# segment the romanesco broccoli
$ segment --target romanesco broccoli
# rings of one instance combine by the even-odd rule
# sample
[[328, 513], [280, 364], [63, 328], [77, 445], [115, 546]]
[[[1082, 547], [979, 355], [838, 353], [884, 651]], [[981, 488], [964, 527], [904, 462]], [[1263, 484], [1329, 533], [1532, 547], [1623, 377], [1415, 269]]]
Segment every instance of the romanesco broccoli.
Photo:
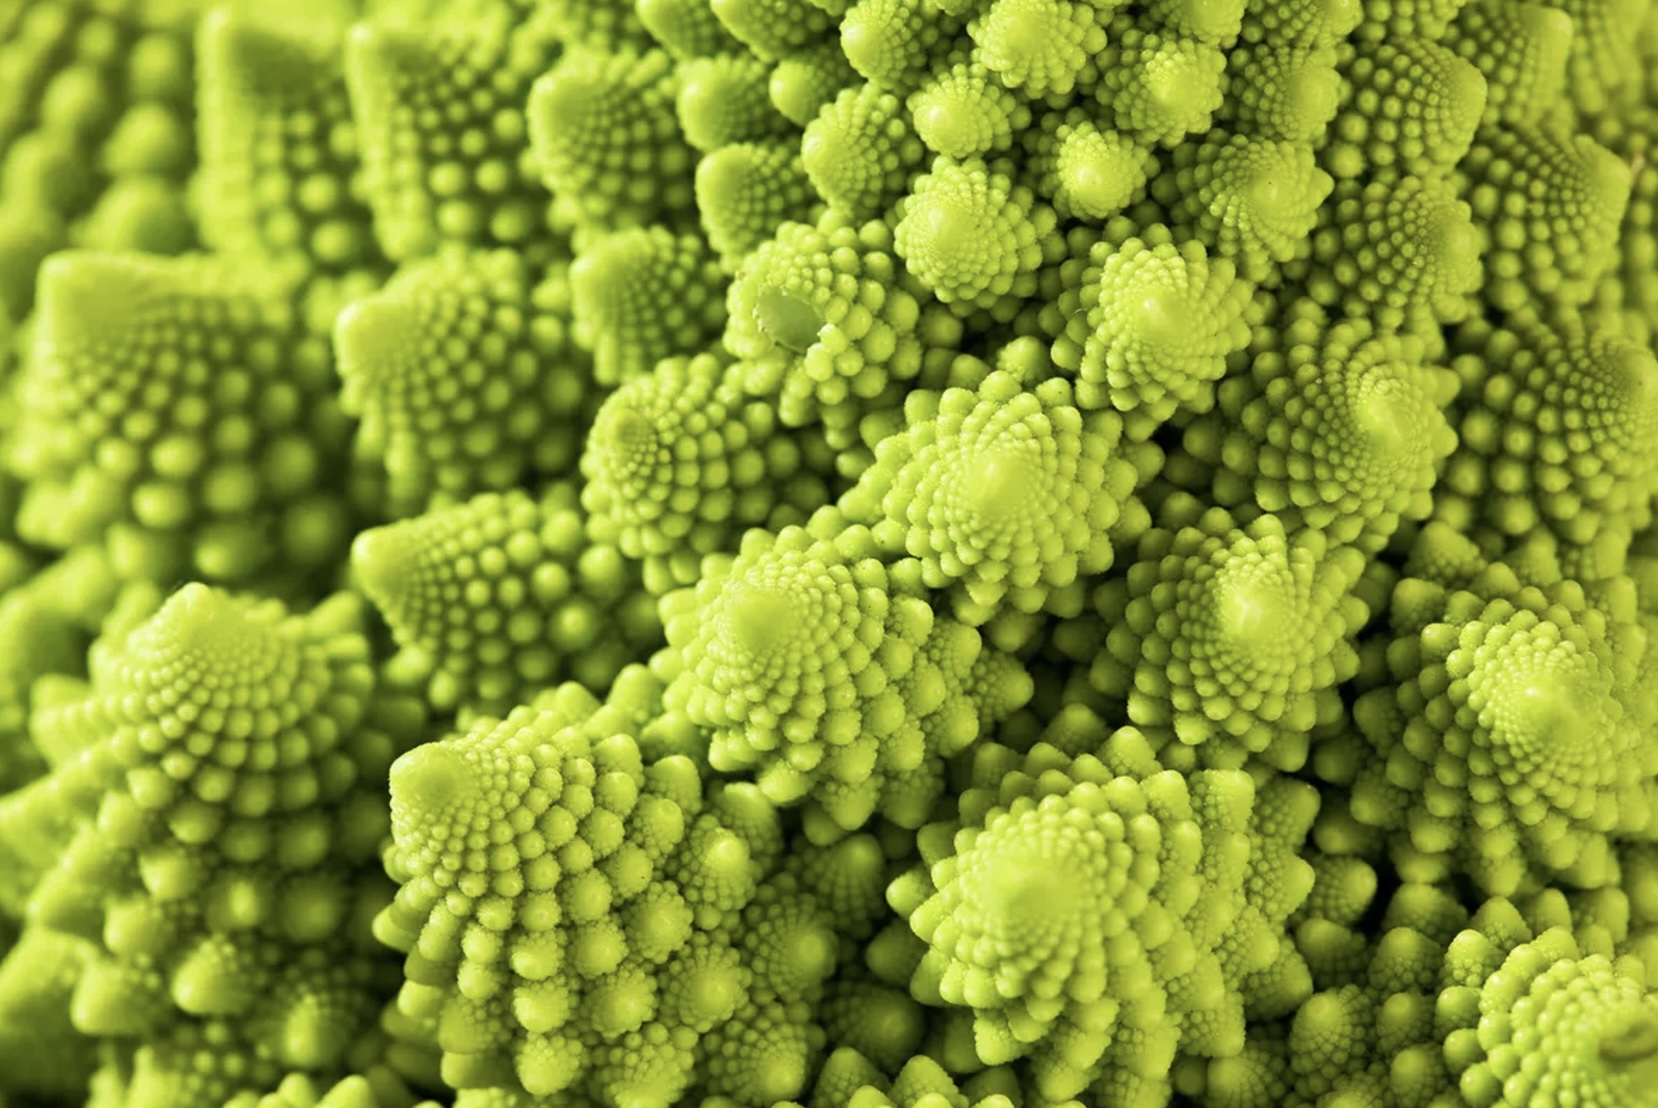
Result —
[[289, 0], [0, 0], [0, 1108], [1658, 1108], [1658, 0]]

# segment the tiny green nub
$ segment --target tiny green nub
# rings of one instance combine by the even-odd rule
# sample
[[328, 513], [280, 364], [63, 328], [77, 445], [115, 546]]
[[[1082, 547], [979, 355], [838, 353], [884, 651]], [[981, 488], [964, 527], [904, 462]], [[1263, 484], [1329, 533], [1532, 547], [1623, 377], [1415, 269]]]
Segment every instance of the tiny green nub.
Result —
[[807, 1070], [805, 1058], [791, 1054], [768, 1058], [759, 1063], [753, 1075], [752, 1086], [755, 1094], [762, 1103], [786, 1102], [800, 1093], [806, 1086]]
[[[412, 816], [440, 813], [476, 792], [478, 784], [464, 758], [451, 746], [438, 742], [421, 745], [399, 757], [390, 769], [391, 802], [394, 809]], [[406, 820], [394, 820], [396, 825]]]
[[244, 682], [251, 677], [245, 666], [277, 645], [266, 624], [250, 619], [247, 606], [224, 592], [200, 583], [187, 584], [174, 593], [140, 631], [148, 658], [158, 661], [163, 657], [191, 656], [198, 665], [227, 675], [234, 672]]
[[413, 586], [412, 578], [418, 564], [412, 544], [401, 540], [391, 528], [376, 528], [360, 533], [351, 546], [351, 564], [356, 580], [377, 606], [393, 612], [403, 606], [407, 593]]
[[750, 864], [751, 854], [745, 843], [735, 834], [722, 832], [709, 843], [700, 860], [700, 866], [710, 874], [725, 876], [734, 876], [742, 874]]
[[986, 521], [1017, 516], [1032, 500], [1034, 493], [1032, 468], [1024, 452], [1011, 449], [991, 450], [972, 461], [966, 474], [968, 501], [977, 516]]
[[651, 461], [657, 445], [656, 431], [650, 419], [635, 409], [623, 406], [607, 406], [597, 418], [588, 438], [601, 456], [618, 469], [625, 469], [633, 465]]
[[1294, 71], [1288, 80], [1288, 87], [1285, 97], [1291, 116], [1302, 119], [1330, 119], [1335, 115], [1341, 100], [1342, 84], [1339, 71], [1333, 67], [1310, 65]]
[[1293, 604], [1293, 599], [1285, 596], [1279, 581], [1250, 580], [1232, 588], [1225, 589], [1217, 599], [1218, 615], [1220, 630], [1243, 648], [1251, 644], [1265, 645], [1281, 637], [1287, 629], [1284, 625], [1283, 611]]
[[726, 594], [715, 618], [719, 621], [723, 638], [739, 653], [755, 659], [764, 659], [789, 640], [798, 625], [798, 609], [789, 593], [776, 589], [738, 583]]
[[211, 80], [233, 81], [242, 87], [257, 90], [268, 89], [277, 95], [305, 88], [316, 80], [319, 67], [317, 58], [300, 49], [296, 39], [263, 26], [247, 14], [228, 8], [215, 8], [203, 18], [197, 39], [203, 73]]
[[710, 967], [690, 974], [684, 994], [688, 1015], [695, 1019], [711, 1019], [732, 1011], [740, 1002], [744, 994], [740, 978], [725, 967]]
[[1615, 393], [1630, 403], [1637, 405], [1651, 404], [1658, 393], [1658, 356], [1652, 350], [1634, 343], [1620, 343], [1607, 356], [1606, 363], [1611, 374]]
[[826, 980], [835, 968], [838, 949], [838, 943], [834, 932], [824, 927], [815, 927], [801, 930], [790, 936], [788, 944], [783, 953], [787, 965], [797, 975], [796, 980], [815, 981]]
[[968, 112], [962, 112], [960, 104], [941, 97], [922, 100], [912, 112], [913, 121], [917, 134], [929, 148], [954, 157], [969, 156], [977, 151], [975, 141], [979, 128]]
[[1413, 434], [1413, 426], [1400, 419], [1401, 397], [1398, 390], [1371, 389], [1354, 402], [1352, 412], [1354, 426], [1364, 437], [1364, 441], [1375, 455], [1388, 459], [1406, 459], [1421, 446], [1420, 436]]
[[986, 861], [976, 884], [981, 899], [979, 908], [987, 922], [987, 933], [1008, 941], [1017, 941], [1017, 936], [1046, 933], [1056, 922], [1068, 919], [1078, 910], [1083, 888], [1076, 876], [1050, 864], [1049, 860], [1018, 854], [1000, 854]]
[[1079, 216], [1086, 219], [1103, 219], [1122, 210], [1145, 183], [1145, 155], [1139, 148], [1115, 135], [1103, 135], [1092, 129], [1079, 129], [1061, 144], [1057, 160], [1058, 186], [1057, 195]]
[[154, 287], [150, 274], [144, 272], [142, 262], [135, 263], [122, 256], [86, 251], [63, 251], [49, 257], [40, 267], [36, 296], [38, 333], [47, 341], [56, 335], [72, 336], [83, 341], [94, 336], [113, 336], [142, 320]]
[[881, 72], [887, 61], [891, 41], [887, 32], [867, 19], [857, 17], [858, 9], [854, 6], [853, 15], [843, 20], [840, 29], [841, 51], [851, 65], [861, 74]]
[[224, 956], [222, 951], [209, 946], [194, 952], [173, 972], [171, 990], [174, 1001], [185, 1011], [195, 1016], [233, 1015], [247, 1010], [257, 997], [254, 987], [242, 973], [243, 968]]
[[411, 339], [419, 333], [419, 321], [411, 303], [390, 295], [376, 295], [351, 303], [339, 314], [335, 330], [335, 347], [339, 370], [349, 388], [374, 388], [411, 368]]

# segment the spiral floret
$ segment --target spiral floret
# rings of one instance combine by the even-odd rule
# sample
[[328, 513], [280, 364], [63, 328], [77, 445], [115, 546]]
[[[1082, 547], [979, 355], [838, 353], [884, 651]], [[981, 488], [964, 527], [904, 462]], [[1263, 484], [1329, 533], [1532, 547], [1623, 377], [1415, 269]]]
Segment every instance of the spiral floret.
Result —
[[[1614, 874], [1607, 834], [1640, 832], [1652, 823], [1658, 798], [1658, 757], [1641, 729], [1632, 680], [1638, 657], [1628, 653], [1629, 640], [1602, 610], [1586, 606], [1580, 590], [1522, 588], [1507, 567], [1495, 566], [1470, 589], [1454, 591], [1406, 578], [1396, 589], [1396, 610], [1417, 615], [1397, 633], [1387, 661], [1392, 683], [1364, 694], [1355, 707], [1355, 722], [1375, 753], [1353, 786], [1352, 811], [1360, 821], [1394, 833], [1402, 873], [1427, 880], [1456, 864], [1488, 892], [1506, 896], [1562, 875], [1578, 886], [1603, 886]], [[1410, 608], [1398, 608], [1401, 596], [1411, 597]]]
[[447, 246], [508, 247], [545, 258], [556, 248], [544, 220], [549, 198], [535, 169], [522, 152], [526, 123], [525, 104], [534, 81], [557, 57], [558, 46], [545, 16], [515, 21], [510, 8], [484, 7], [477, 18], [439, 20], [418, 25], [366, 22], [354, 26], [345, 44], [345, 66], [353, 119], [361, 146], [366, 196], [374, 217], [374, 231], [386, 256], [398, 261], [413, 259]]
[[1578, 304], [1588, 299], [1596, 282], [1619, 258], [1619, 228], [1629, 202], [1633, 178], [1629, 164], [1585, 134], [1561, 134], [1544, 125], [1503, 125], [1483, 129], [1466, 157], [1459, 162], [1453, 175], [1482, 232], [1487, 279], [1481, 289], [1488, 304], [1507, 312], [1529, 304]]
[[[782, 844], [775, 815], [748, 785], [704, 789], [695, 766], [682, 756], [646, 760], [631, 731], [587, 694], [575, 694], [551, 710], [526, 707], [408, 752], [391, 767], [392, 868], [402, 883], [395, 902], [375, 921], [381, 940], [408, 953], [413, 971], [397, 1002], [404, 1013], [435, 1018], [445, 1081], [457, 1088], [520, 1087], [534, 1096], [583, 1093], [609, 1105], [674, 1103], [693, 1082], [698, 1036], [747, 1011], [776, 985], [752, 955], [740, 963], [732, 929], [759, 892]], [[806, 903], [808, 935], [827, 929]]]
[[351, 120], [340, 28], [329, 24], [277, 29], [241, 14], [218, 9], [204, 21], [200, 31], [199, 133], [202, 149], [202, 235], [217, 250], [262, 255], [325, 270], [340, 270], [373, 262], [378, 254], [368, 210], [355, 191], [353, 179], [359, 169], [356, 145], [337, 137]]
[[1101, 77], [1093, 92], [1103, 111], [1109, 114], [1117, 131], [1145, 145], [1174, 146], [1189, 134], [1207, 132], [1213, 115], [1222, 104], [1226, 55], [1213, 45], [1140, 31], [1131, 25], [1105, 51], [1099, 61]]
[[[379, 899], [377, 850], [386, 824], [373, 799], [395, 747], [411, 738], [377, 690], [359, 601], [342, 594], [299, 616], [274, 601], [245, 600], [193, 583], [162, 602], [134, 591], [93, 651], [90, 680], [63, 689], [33, 714], [36, 741], [62, 758], [48, 775], [0, 801], [0, 852], [40, 871], [27, 911], [34, 925], [92, 939], [65, 1008], [78, 1033], [97, 1039], [139, 1036], [151, 1047], [217, 1026], [268, 1067], [328, 1072], [372, 1020], [390, 966], [376, 956], [364, 923]], [[230, 1064], [223, 1096], [264, 1079]], [[19, 1014], [9, 1006], [26, 998], [8, 991], [0, 999], [0, 1028]], [[181, 1088], [175, 1103], [199, 1104]]]
[[1423, 331], [1438, 325], [1457, 322], [1470, 315], [1483, 275], [1477, 229], [1468, 206], [1444, 178], [1406, 177], [1395, 182], [1340, 183], [1325, 209], [1327, 224], [1315, 234], [1309, 292], [1322, 303], [1340, 307], [1349, 318], [1371, 317], [1382, 329]]
[[771, 61], [787, 57], [822, 40], [834, 27], [834, 15], [841, 10], [839, 4], [820, 5], [802, 0], [712, 0], [711, 7], [724, 29], [762, 59]]
[[745, 397], [739, 385], [743, 370], [711, 354], [664, 360], [649, 374], [620, 388], [598, 409], [582, 456], [583, 504], [589, 513], [589, 535], [596, 540], [615, 542], [626, 557], [642, 560], [646, 587], [655, 594], [695, 583], [703, 556], [734, 548], [741, 534], [751, 527], [802, 520], [830, 497], [822, 476], [833, 469], [827, 447], [807, 433], [785, 433], [771, 404]]
[[1124, 728], [1091, 754], [1068, 755], [1041, 743], [1022, 759], [1000, 747], [987, 747], [961, 803], [961, 822], [931, 826], [922, 834], [923, 866], [895, 880], [888, 897], [926, 947], [910, 985], [924, 1002], [967, 1008], [973, 1016], [973, 1049], [982, 1063], [995, 1066], [1025, 1057], [1042, 1096], [1059, 1101], [1091, 1087], [1105, 1099], [1142, 1083], [1145, 1095], [1169, 1094], [1163, 1075], [1194, 1029], [1222, 1019], [1241, 1031], [1241, 998], [1227, 983], [1212, 941], [1236, 919], [1244, 899], [1242, 888], [1254, 787], [1245, 773], [1206, 770], [1189, 777], [1161, 770], [1144, 737]]
[[1360, 0], [1284, 0], [1271, 4], [1246, 4], [1241, 34], [1243, 41], [1251, 43], [1265, 41], [1312, 47], [1333, 45], [1347, 38], [1363, 22], [1365, 9]]
[[359, 534], [352, 548], [352, 566], [360, 584], [387, 621], [411, 668], [429, 675], [427, 698], [441, 708], [502, 711], [569, 675], [601, 689], [642, 649], [659, 640], [660, 628], [635, 568], [612, 546], [588, 543], [575, 490], [555, 483], [538, 500], [521, 491], [491, 493]]
[[1237, 132], [1294, 143], [1310, 143], [1320, 139], [1341, 105], [1341, 77], [1337, 70], [1338, 53], [1330, 48], [1319, 49], [1266, 43], [1237, 47], [1227, 54], [1226, 98], [1217, 114], [1219, 119]]
[[873, 82], [844, 90], [806, 127], [800, 148], [803, 167], [817, 194], [850, 220], [861, 221], [878, 218], [903, 192], [925, 156], [925, 149], [912, 130], [902, 99]]
[[93, 1108], [963, 1108], [1658, 1108], [1658, 1037], [1658, 125], [1658, 0], [298, 0], [0, 0], [0, 1108], [87, 1101]]
[[779, 112], [798, 126], [804, 127], [842, 90], [860, 83], [860, 75], [852, 68], [838, 44], [832, 40], [821, 40], [794, 51], [778, 60], [772, 68], [768, 88], [770, 99]]
[[694, 190], [702, 231], [728, 274], [735, 274], [752, 250], [769, 240], [780, 227], [809, 218], [818, 201], [802, 162], [798, 142], [770, 141], [725, 145], [702, 158], [696, 166]]
[[1461, 8], [1443, 43], [1486, 76], [1487, 94], [1482, 123], [1524, 125], [1538, 123], [1565, 95], [1567, 65], [1573, 38], [1573, 20], [1557, 6], [1506, 0], [1474, 0]]
[[594, 378], [600, 385], [613, 385], [647, 374], [661, 358], [702, 350], [721, 333], [725, 322], [725, 278], [701, 237], [694, 234], [674, 235], [661, 226], [629, 229], [589, 239], [569, 269], [574, 342], [592, 353]]
[[1152, 196], [1167, 205], [1177, 224], [1190, 232], [1212, 252], [1231, 260], [1241, 275], [1257, 283], [1277, 276], [1280, 266], [1307, 255], [1319, 209], [1333, 188], [1333, 178], [1317, 165], [1312, 148], [1297, 143], [1225, 133], [1217, 130], [1200, 140], [1183, 144], [1172, 153], [1173, 169], [1153, 181]]
[[1188, 446], [1199, 446], [1203, 461], [1216, 466], [1215, 491], [1223, 503], [1251, 499], [1261, 511], [1279, 515], [1291, 531], [1306, 526], [1322, 530], [1335, 542], [1356, 544], [1368, 551], [1378, 548], [1406, 520], [1425, 520], [1434, 508], [1433, 491], [1445, 459], [1457, 448], [1457, 437], [1444, 411], [1454, 395], [1457, 381], [1447, 370], [1426, 364], [1419, 345], [1403, 339], [1368, 336], [1363, 328], [1333, 328], [1323, 344], [1285, 362], [1264, 358], [1256, 365], [1254, 382], [1243, 380], [1222, 391], [1220, 405], [1231, 428], [1222, 434], [1187, 433]]
[[[359, 613], [343, 598], [335, 610], [319, 612], [311, 624], [269, 601], [254, 606], [202, 585], [185, 586], [128, 636], [120, 652], [110, 654], [94, 677], [94, 688], [106, 683], [113, 691], [153, 693], [159, 703], [219, 700], [266, 716], [252, 725], [241, 749], [221, 752], [238, 759], [265, 748], [242, 764], [249, 772], [234, 772], [223, 799], [229, 808], [258, 807], [256, 796], [273, 783], [254, 767], [289, 764], [300, 778], [317, 770], [297, 767], [327, 761], [342, 735], [358, 721], [372, 681], [364, 644], [351, 620]], [[292, 799], [276, 808], [291, 806], [309, 791], [300, 780], [286, 782]], [[211, 734], [218, 721], [209, 719], [183, 730]], [[299, 746], [276, 759], [276, 743], [284, 740]], [[179, 733], [165, 745], [198, 745]], [[173, 731], [193, 713], [186, 711], [161, 732]], [[329, 626], [331, 615], [341, 626]]]
[[977, 46], [976, 59], [1008, 86], [1035, 100], [1054, 94], [1068, 94], [1095, 71], [1096, 59], [1108, 42], [1103, 22], [1112, 6], [1066, 0], [994, 0], [966, 29]]
[[1031, 122], [1031, 109], [1018, 94], [1002, 85], [981, 63], [958, 62], [929, 76], [909, 97], [906, 104], [916, 134], [931, 151], [956, 160], [1007, 150]]
[[926, 77], [938, 55], [946, 51], [961, 32], [960, 22], [942, 15], [929, 0], [858, 0], [847, 7], [841, 18], [839, 30], [841, 50], [849, 63], [866, 79], [884, 89], [905, 95]]
[[959, 162], [939, 157], [928, 173], [916, 179], [899, 207], [893, 233], [895, 248], [909, 272], [945, 304], [989, 308], [1005, 297], [1022, 297], [1034, 291], [1036, 270], [1044, 263], [1046, 248], [1054, 243], [1057, 218], [1052, 209], [1038, 203], [1029, 188], [1016, 184], [1003, 167], [975, 159]]
[[[1567, 1104], [1596, 1108], [1639, 1103], [1649, 1097], [1658, 1049], [1658, 999], [1639, 960], [1582, 950], [1568, 929], [1557, 926], [1514, 948], [1477, 987], [1478, 1025], [1468, 1025], [1476, 987], [1471, 983], [1447, 989], [1444, 1006], [1457, 1013], [1457, 1027], [1446, 1037], [1445, 1054], [1463, 1097], [1474, 1108], [1562, 1107]], [[1484, 955], [1491, 946], [1472, 938], [1446, 960], [1462, 972], [1476, 944]]]
[[874, 465], [841, 505], [850, 517], [874, 523], [876, 539], [889, 549], [919, 559], [924, 583], [935, 590], [955, 587], [955, 613], [970, 623], [983, 623], [1004, 604], [1024, 613], [1039, 610], [1054, 590], [1069, 589], [1081, 576], [1103, 572], [1113, 558], [1109, 532], [1136, 480], [1133, 467], [1115, 455], [1121, 424], [1112, 413], [1081, 413], [1070, 402], [1070, 389], [1060, 380], [1026, 392], [1009, 374], [995, 373], [975, 390], [954, 388], [941, 394], [913, 393], [907, 404], [908, 429], [879, 443]]
[[1144, 8], [1152, 19], [1173, 34], [1224, 48], [1233, 45], [1241, 31], [1248, 0], [1148, 0]]
[[1331, 128], [1332, 143], [1321, 154], [1321, 163], [1340, 179], [1368, 173], [1392, 181], [1405, 174], [1428, 176], [1448, 170], [1468, 152], [1486, 105], [1486, 82], [1480, 70], [1442, 44], [1421, 38], [1397, 38], [1360, 46], [1342, 65], [1344, 99]]
[[1604, 914], [1553, 891], [1514, 899], [1489, 898], [1472, 914], [1433, 886], [1405, 884], [1385, 907], [1382, 936], [1372, 943], [1368, 964], [1349, 981], [1325, 987], [1300, 1005], [1275, 1060], [1291, 1078], [1294, 1095], [1305, 1102], [1384, 1104], [1454, 1103], [1489, 1108], [1635, 1105], [1649, 1101], [1654, 1045], [1658, 1040], [1658, 995], [1651, 990], [1647, 957], [1633, 948], [1627, 916]]
[[1195, 527], [1148, 533], [1126, 579], [1103, 587], [1095, 602], [1112, 626], [1106, 645], [1121, 672], [1098, 667], [1095, 678], [1109, 695], [1126, 695], [1129, 718], [1143, 728], [1163, 728], [1205, 764], [1236, 767], [1252, 756], [1282, 769], [1298, 768], [1306, 758], [1309, 732], [1340, 712], [1337, 685], [1355, 674], [1359, 660], [1351, 640], [1368, 615], [1365, 603], [1351, 592], [1366, 563], [1356, 548], [1332, 546], [1320, 531], [1304, 531], [1290, 536], [1276, 516], [1263, 516], [1243, 530], [1233, 529], [1218, 511]]
[[349, 305], [336, 322], [334, 342], [339, 363], [342, 408], [359, 419], [356, 448], [384, 466], [393, 505], [414, 512], [434, 503], [452, 503], [484, 490], [509, 488], [533, 474], [557, 474], [572, 467], [573, 450], [554, 429], [586, 411], [595, 383], [568, 330], [570, 292], [563, 268], [554, 268], [542, 282], [534, 283], [515, 251], [440, 256], [406, 266], [380, 290]]
[[[914, 651], [932, 627], [932, 611], [922, 600], [892, 596], [885, 568], [868, 554], [859, 557], [813, 539], [801, 528], [786, 528], [775, 537], [759, 531], [744, 537], [742, 551], [723, 575], [707, 576], [665, 607], [670, 647], [680, 652], [685, 672], [682, 696], [691, 719], [716, 729], [709, 758], [716, 768], [735, 769], [765, 763], [760, 779], [769, 796], [784, 802], [799, 800], [817, 775], [868, 776], [878, 756], [881, 740], [896, 731], [906, 713], [891, 684], [908, 670]], [[859, 690], [882, 689], [874, 697]]]
[[739, 55], [744, 46], [722, 24], [711, 5], [700, 0], [639, 0], [634, 9], [642, 26], [648, 35], [677, 60]]
[[680, 128], [688, 144], [705, 154], [734, 143], [782, 140], [794, 132], [790, 122], [772, 105], [768, 90], [770, 70], [760, 59], [744, 54], [723, 54], [682, 61], [675, 70], [677, 86], [675, 105]]
[[794, 223], [785, 224], [750, 256], [728, 292], [725, 345], [740, 358], [759, 359], [773, 354], [790, 359], [790, 371], [783, 383], [779, 411], [786, 425], [797, 426], [820, 414], [828, 420], [837, 408], [855, 419], [858, 399], [877, 396], [889, 381], [914, 378], [921, 366], [919, 291], [904, 277], [888, 225], [876, 221], [858, 227], [828, 218], [816, 227]]
[[277, 272], [209, 256], [178, 258], [76, 252], [59, 254], [42, 270], [31, 357], [16, 382], [17, 432], [9, 436], [7, 467], [29, 481], [17, 522], [23, 537], [48, 548], [103, 542], [123, 577], [170, 581], [192, 573], [211, 581], [278, 584], [329, 563], [350, 534], [350, 506], [335, 483], [345, 463], [350, 428], [340, 413], [327, 343], [302, 329], [292, 281]]
[[696, 156], [680, 130], [675, 112], [673, 67], [668, 55], [660, 51], [613, 54], [587, 48], [566, 51], [553, 67], [536, 80], [526, 103], [527, 133], [534, 162], [547, 189], [553, 194], [552, 218], [560, 227], [614, 229], [660, 221], [675, 229], [694, 215], [693, 174]]
[[1118, 245], [1105, 241], [1094, 246], [1081, 276], [1077, 306], [1063, 337], [1053, 345], [1054, 363], [1077, 374], [1077, 403], [1084, 409], [1114, 408], [1159, 423], [1181, 408], [1204, 412], [1213, 405], [1214, 385], [1224, 374], [1228, 357], [1248, 345], [1250, 330], [1244, 316], [1253, 290], [1226, 258], [1212, 258], [1198, 242], [1178, 246], [1156, 236], [1150, 242], [1134, 237]]
[[1038, 194], [1051, 201], [1061, 217], [1103, 222], [1144, 198], [1148, 183], [1158, 164], [1150, 150], [1118, 132], [1101, 129], [1084, 110], [1074, 109], [1063, 113], [1050, 113], [1042, 120], [1040, 130], [1027, 139], [1031, 171], [1036, 177]]
[[1591, 548], [1609, 542], [1620, 546], [1650, 522], [1658, 478], [1658, 360], [1650, 350], [1609, 328], [1568, 319], [1547, 325], [1522, 319], [1513, 328], [1496, 330], [1479, 323], [1470, 324], [1458, 340], [1462, 352], [1451, 364], [1470, 386], [1458, 428], [1462, 446], [1450, 462], [1443, 488], [1441, 517], [1460, 527], [1477, 526], [1513, 543], [1543, 526], [1570, 548]]

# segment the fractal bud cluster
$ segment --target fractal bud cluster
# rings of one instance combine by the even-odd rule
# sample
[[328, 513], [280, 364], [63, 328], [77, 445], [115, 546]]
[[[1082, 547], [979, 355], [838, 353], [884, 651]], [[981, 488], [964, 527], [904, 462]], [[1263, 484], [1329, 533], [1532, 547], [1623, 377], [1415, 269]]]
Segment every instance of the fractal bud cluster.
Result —
[[1658, 1108], [1658, 0], [0, 0], [0, 1108]]

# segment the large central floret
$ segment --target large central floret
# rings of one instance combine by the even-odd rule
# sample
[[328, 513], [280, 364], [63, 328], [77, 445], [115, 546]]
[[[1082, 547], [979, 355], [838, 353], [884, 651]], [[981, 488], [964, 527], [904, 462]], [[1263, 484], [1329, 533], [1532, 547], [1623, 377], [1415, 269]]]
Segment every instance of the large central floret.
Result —
[[[225, 1097], [249, 1083], [262, 1084], [279, 1068], [335, 1068], [371, 1021], [389, 966], [377, 959], [365, 923], [381, 901], [377, 849], [386, 827], [381, 790], [393, 747], [409, 735], [381, 729], [388, 718], [361, 627], [361, 601], [342, 595], [298, 617], [274, 601], [249, 601], [194, 583], [159, 604], [148, 590], [133, 590], [93, 651], [90, 682], [65, 686], [31, 721], [55, 755], [54, 770], [0, 802], [0, 851], [11, 879], [36, 878], [27, 906], [37, 959], [58, 945], [49, 962], [15, 965], [0, 992], [0, 1047], [14, 1049], [13, 1021], [39, 1022], [54, 1013], [79, 1035], [169, 1043], [218, 1041], [227, 1064], [199, 1066], [191, 1090], [170, 1086], [166, 1076], [134, 1079], [147, 1095]], [[61, 965], [67, 976], [56, 984], [38, 973], [47, 964]], [[32, 993], [39, 1008], [31, 1017], [17, 1004]]]

